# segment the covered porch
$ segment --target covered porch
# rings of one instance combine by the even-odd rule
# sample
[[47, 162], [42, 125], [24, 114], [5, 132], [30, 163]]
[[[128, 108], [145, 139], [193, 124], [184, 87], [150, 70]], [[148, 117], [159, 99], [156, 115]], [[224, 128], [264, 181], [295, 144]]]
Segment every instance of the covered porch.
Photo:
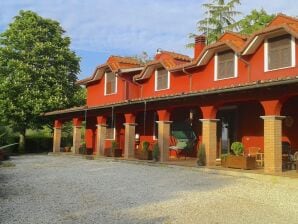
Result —
[[[279, 173], [293, 167], [288, 158], [298, 150], [298, 116], [297, 112], [298, 106], [298, 94], [296, 82], [290, 83], [267, 83], [227, 88], [145, 99], [121, 102], [109, 105], [90, 108], [86, 107], [74, 111], [50, 115], [55, 117], [53, 152], [60, 152], [61, 128], [66, 117], [71, 117], [73, 122], [73, 143], [74, 153], [78, 153], [78, 149], [82, 141], [80, 127], [82, 121], [86, 120], [86, 132], [85, 136], [86, 148], [91, 149], [93, 156], [105, 156], [105, 150], [111, 147], [115, 141], [121, 150], [121, 156], [125, 159], [131, 159], [136, 157], [136, 151], [140, 149], [142, 142], [148, 141], [152, 150], [154, 143], [158, 144], [159, 150], [159, 160], [163, 162], [196, 161], [197, 150], [198, 144], [204, 144], [206, 153], [206, 166], [215, 168], [223, 154], [230, 153], [230, 146], [232, 142], [238, 141], [243, 143], [245, 156], [250, 156], [249, 148], [259, 148], [258, 153], [263, 154], [263, 161], [257, 170], [263, 169], [265, 173]], [[180, 150], [176, 152], [170, 149], [172, 136], [179, 140], [186, 136], [186, 141], [191, 143], [187, 151]]]

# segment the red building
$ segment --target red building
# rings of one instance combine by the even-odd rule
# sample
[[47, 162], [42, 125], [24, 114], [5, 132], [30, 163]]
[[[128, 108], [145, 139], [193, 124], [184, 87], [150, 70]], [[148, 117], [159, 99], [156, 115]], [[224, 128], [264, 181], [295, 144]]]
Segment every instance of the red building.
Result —
[[282, 143], [290, 145], [292, 149], [298, 148], [298, 78], [297, 57], [298, 19], [279, 14], [267, 27], [249, 36], [228, 32], [222, 35], [216, 43], [205, 46], [205, 39], [202, 35], [195, 38], [194, 58], [172, 52], [158, 50], [154, 60], [146, 64], [140, 64], [136, 59], [115, 56], [111, 56], [106, 63], [97, 67], [91, 77], [78, 81], [78, 85], [85, 85], [87, 89], [87, 105], [82, 107], [74, 108], [46, 113], [46, 115], [55, 117], [54, 145], [53, 152], [60, 152], [61, 126], [65, 121], [72, 120], [74, 127], [73, 144], [74, 152], [77, 153], [81, 143], [81, 122], [86, 119], [86, 147], [92, 149], [94, 155], [103, 155], [104, 149], [110, 147], [112, 140], [116, 140], [119, 144], [125, 158], [134, 157], [135, 150], [135, 137], [140, 135], [140, 141], [158, 142], [160, 150], [160, 160], [164, 161], [169, 159], [169, 141], [173, 135], [189, 146], [190, 156], [196, 156], [196, 144], [204, 143], [206, 151], [207, 166], [213, 166], [221, 154], [229, 151], [231, 142], [241, 141], [247, 150], [251, 147], [259, 147], [264, 154], [264, 172], [282, 172]]

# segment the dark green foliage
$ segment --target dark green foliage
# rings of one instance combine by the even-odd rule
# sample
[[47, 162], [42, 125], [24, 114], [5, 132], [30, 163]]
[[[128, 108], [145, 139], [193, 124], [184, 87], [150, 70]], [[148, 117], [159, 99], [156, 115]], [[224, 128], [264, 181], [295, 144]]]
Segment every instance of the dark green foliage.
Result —
[[149, 151], [149, 149], [150, 143], [146, 141], [142, 142], [142, 150], [145, 151]]
[[154, 160], [157, 161], [159, 160], [159, 156], [160, 152], [159, 148], [158, 143], [155, 143], [153, 147], [153, 150], [152, 155]]
[[200, 144], [198, 148], [197, 155], [198, 161], [197, 159], [197, 164], [200, 166], [205, 166], [206, 164], [206, 157], [205, 146], [204, 144]]
[[273, 20], [274, 16], [273, 14], [269, 14], [263, 9], [262, 9], [259, 11], [255, 9], [251, 11], [251, 12], [238, 22], [239, 30], [240, 28], [240, 33], [249, 35], [250, 34], [263, 28], [269, 23]]
[[231, 148], [235, 155], [240, 156], [238, 155], [242, 155], [244, 147], [242, 143], [240, 142], [233, 142], [231, 146]]
[[[70, 48], [70, 38], [65, 36], [65, 32], [57, 21], [43, 18], [31, 11], [25, 11], [21, 10], [14, 20], [9, 26], [0, 36], [0, 116], [3, 122], [10, 125], [14, 130], [19, 132], [21, 137], [19, 146], [24, 148], [26, 130], [29, 128], [40, 128], [47, 120], [39, 115], [44, 112], [67, 108], [77, 105], [78, 97], [82, 94], [79, 86], [75, 85], [80, 68], [79, 63], [80, 59], [76, 55]], [[79, 101], [80, 105], [83, 102]]]

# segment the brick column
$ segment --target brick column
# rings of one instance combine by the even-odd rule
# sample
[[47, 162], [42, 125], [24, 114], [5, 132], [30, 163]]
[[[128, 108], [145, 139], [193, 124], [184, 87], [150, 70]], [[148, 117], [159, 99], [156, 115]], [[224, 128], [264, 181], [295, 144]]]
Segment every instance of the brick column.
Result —
[[77, 118], [74, 118], [73, 121], [73, 153], [78, 154], [79, 154], [79, 150], [81, 143], [81, 120]]
[[264, 172], [267, 173], [277, 173], [282, 172], [282, 143], [281, 145], [282, 139], [282, 119], [286, 118], [283, 116], [278, 116], [272, 115], [270, 116], [261, 116], [261, 117], [264, 121]]
[[95, 154], [98, 156], [104, 156], [105, 139], [106, 137], [106, 126], [107, 128], [106, 121], [106, 117], [104, 116], [97, 116], [97, 130], [96, 141], [96, 145]]
[[158, 144], [160, 152], [160, 161], [163, 162], [168, 160], [169, 158], [169, 138], [171, 134], [170, 131], [170, 126], [172, 122], [173, 121], [156, 121], [158, 124]]
[[215, 166], [216, 164], [216, 160], [217, 140], [217, 119], [200, 119], [200, 120], [202, 123], [202, 144], [206, 145], [205, 146], [206, 156], [206, 165], [209, 166]]
[[125, 159], [134, 158], [135, 140], [135, 126], [137, 125], [135, 122], [135, 114], [132, 113], [128, 113], [124, 115], [125, 117], [125, 122], [127, 123], [124, 123], [125, 129], [125, 138], [124, 153], [124, 157]]
[[124, 157], [125, 159], [134, 158], [135, 140], [135, 126], [138, 124], [132, 123], [124, 123], [125, 129], [125, 142], [124, 153]]
[[57, 120], [55, 120], [54, 128], [53, 141], [53, 152], [55, 153], [60, 152], [61, 140], [62, 126], [62, 122]]
[[105, 139], [106, 135], [106, 129], [107, 125], [105, 124], [97, 124], [97, 126], [96, 124], [97, 128], [96, 145], [96, 149], [95, 151], [96, 155], [104, 156]]

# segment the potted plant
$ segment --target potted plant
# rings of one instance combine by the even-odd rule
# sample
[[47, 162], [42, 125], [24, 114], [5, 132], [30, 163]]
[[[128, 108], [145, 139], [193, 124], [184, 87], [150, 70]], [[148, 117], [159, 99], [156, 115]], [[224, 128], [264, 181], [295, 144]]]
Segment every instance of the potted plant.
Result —
[[159, 156], [160, 152], [159, 148], [158, 143], [155, 143], [153, 147], [153, 150], [152, 155], [153, 159], [155, 162], [159, 160]]
[[199, 144], [197, 154], [197, 159], [198, 157], [197, 164], [199, 166], [205, 166], [206, 164], [206, 158], [205, 145], [203, 144]]
[[86, 153], [86, 143], [84, 142], [82, 142], [79, 149], [79, 154], [81, 154], [85, 155]]
[[121, 157], [122, 155], [122, 150], [121, 150], [117, 141], [113, 140], [112, 142], [112, 146], [110, 152], [110, 156], [115, 157]]
[[243, 156], [243, 150], [244, 148], [242, 143], [240, 142], [235, 142], [231, 144], [231, 149], [234, 154], [235, 155], [228, 155], [226, 158], [226, 167], [232, 168], [247, 169], [255, 169], [256, 165], [255, 157], [249, 157]]
[[139, 159], [144, 160], [152, 160], [152, 151], [149, 149], [150, 143], [146, 141], [143, 141], [141, 144], [141, 150], [137, 150], [137, 156], [135, 156]]
[[221, 154], [221, 166], [224, 167], [228, 167], [227, 164], [227, 159], [229, 155], [230, 154]]

